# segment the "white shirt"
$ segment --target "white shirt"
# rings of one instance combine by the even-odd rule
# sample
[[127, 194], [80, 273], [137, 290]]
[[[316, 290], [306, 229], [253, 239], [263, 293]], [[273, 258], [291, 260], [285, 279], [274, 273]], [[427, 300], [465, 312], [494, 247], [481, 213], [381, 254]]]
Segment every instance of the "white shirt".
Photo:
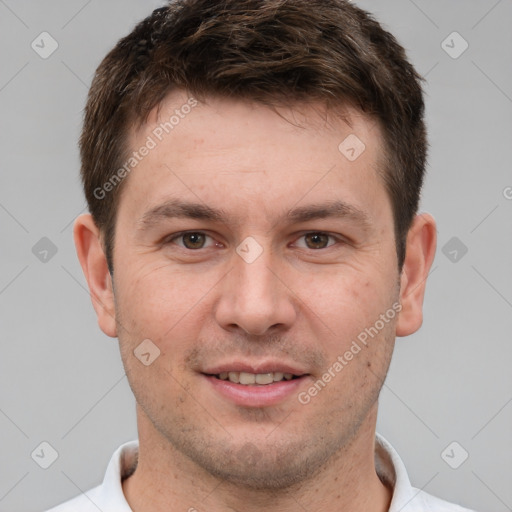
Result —
[[[393, 497], [390, 505], [389, 512], [476, 512], [442, 500], [412, 486], [410, 482], [404, 465], [401, 459], [390, 443], [377, 433], [375, 454], [376, 470], [381, 480], [393, 487]], [[137, 459], [138, 441], [131, 441], [120, 446], [113, 455], [109, 464], [102, 484], [46, 512], [99, 512], [133, 512], [126, 500], [122, 488], [122, 479], [129, 475], [134, 469]]]

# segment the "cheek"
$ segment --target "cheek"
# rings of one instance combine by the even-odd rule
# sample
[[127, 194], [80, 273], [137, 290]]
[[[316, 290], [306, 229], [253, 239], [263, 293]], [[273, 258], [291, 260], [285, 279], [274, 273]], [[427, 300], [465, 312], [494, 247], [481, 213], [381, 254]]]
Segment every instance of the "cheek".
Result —
[[339, 349], [356, 337], [364, 329], [374, 324], [381, 314], [391, 307], [392, 299], [390, 284], [387, 279], [383, 279], [383, 274], [372, 275], [368, 272], [356, 271], [349, 272], [344, 269], [337, 274], [333, 273], [322, 278], [318, 275], [305, 281], [301, 286], [301, 298], [308, 307], [309, 311], [309, 316], [316, 315], [319, 321], [328, 327], [331, 350], [335, 348]]
[[192, 312], [194, 305], [198, 303], [208, 287], [208, 280], [202, 280], [201, 286], [197, 286], [198, 277], [185, 272], [170, 269], [168, 264], [162, 265], [153, 265], [141, 268], [131, 268], [127, 265], [127, 270], [119, 276], [120, 283], [118, 309], [120, 314], [127, 326], [127, 330], [135, 334], [160, 339], [168, 332], [174, 328], [178, 328], [188, 314]]
[[[135, 270], [120, 272], [118, 276], [119, 284], [119, 302], [115, 313], [123, 327], [118, 329], [118, 333], [122, 357], [126, 368], [130, 369], [135, 380], [147, 374], [149, 368], [155, 383], [158, 379], [167, 380], [173, 375], [184, 375], [183, 363], [187, 351], [198, 343], [202, 329], [211, 323], [211, 298], [207, 292], [218, 282], [218, 277], [194, 272], [190, 269], [178, 271], [161, 264]], [[134, 351], [143, 341], [149, 339], [157, 348], [160, 356], [146, 369], [134, 355]], [[178, 385], [177, 392], [184, 391]], [[181, 385], [186, 384], [180, 379]]]
[[[176, 385], [176, 380], [182, 371], [182, 363], [185, 351], [197, 338], [198, 322], [198, 315], [202, 312], [200, 299], [204, 292], [200, 286], [192, 286], [190, 275], [188, 281], [183, 273], [173, 272], [167, 266], [161, 265], [141, 268], [126, 267], [117, 273], [119, 299], [116, 306], [116, 315], [122, 326], [118, 331], [122, 360], [133, 391], [139, 402], [146, 405], [159, 403], [158, 396], [162, 394], [175, 401], [173, 408], [180, 407], [186, 396], [186, 382], [179, 378], [180, 384]], [[150, 352], [150, 362], [146, 366], [136, 353], [142, 354], [141, 346], [145, 346], [144, 353]], [[169, 395], [169, 389], [175, 390]]]

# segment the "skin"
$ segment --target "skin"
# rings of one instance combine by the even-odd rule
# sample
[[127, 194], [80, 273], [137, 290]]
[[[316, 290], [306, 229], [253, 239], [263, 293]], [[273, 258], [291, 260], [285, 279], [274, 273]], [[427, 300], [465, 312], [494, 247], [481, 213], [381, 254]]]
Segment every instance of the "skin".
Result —
[[[320, 105], [294, 105], [279, 110], [284, 119], [266, 106], [212, 97], [197, 105], [132, 171], [124, 184], [117, 217], [113, 280], [108, 272], [100, 232], [88, 213], [77, 218], [74, 233], [78, 256], [89, 285], [100, 328], [110, 337], [118, 337], [124, 366], [136, 399], [140, 449], [136, 472], [122, 484], [126, 498], [134, 512], [195, 509], [211, 511], [318, 510], [387, 511], [392, 493], [377, 477], [374, 461], [374, 443], [379, 393], [388, 370], [396, 336], [408, 336], [421, 326], [425, 284], [436, 248], [436, 223], [428, 213], [416, 216], [408, 234], [406, 259], [401, 274], [398, 270], [391, 204], [378, 170], [383, 148], [379, 124], [348, 106], [344, 111], [350, 125], [338, 116], [327, 116]], [[264, 407], [240, 407], [218, 393], [200, 372], [206, 368], [236, 360], [257, 362], [276, 359], [299, 367], [309, 374], [296, 393], [276, 405]], [[297, 392], [308, 390], [350, 347], [353, 340], [399, 302], [403, 309], [306, 405], [299, 403]], [[174, 197], [224, 210], [230, 218], [224, 222], [183, 218], [163, 218], [149, 226], [140, 220], [150, 208]], [[365, 213], [366, 226], [346, 217], [315, 219], [294, 224], [280, 218], [288, 209], [340, 199]], [[132, 133], [131, 146], [138, 149], [158, 125], [188, 100], [184, 91], [175, 91], [165, 99], [159, 112], [155, 109], [141, 129]], [[355, 134], [367, 147], [355, 161], [349, 161], [337, 148], [349, 134]], [[134, 356], [133, 350], [147, 338], [160, 349], [160, 356], [147, 367]], [[263, 249], [257, 260], [247, 264], [235, 250], [250, 235]], [[169, 238], [184, 230], [209, 235], [203, 239]], [[310, 239], [311, 231], [333, 236]]]

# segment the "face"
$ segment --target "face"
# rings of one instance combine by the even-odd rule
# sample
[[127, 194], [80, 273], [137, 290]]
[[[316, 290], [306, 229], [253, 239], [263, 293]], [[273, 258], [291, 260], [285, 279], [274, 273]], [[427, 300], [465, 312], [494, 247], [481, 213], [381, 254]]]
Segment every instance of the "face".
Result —
[[[391, 205], [379, 173], [382, 138], [378, 125], [355, 110], [345, 109], [350, 125], [337, 116], [326, 117], [318, 104], [280, 110], [282, 117], [269, 108], [240, 101], [213, 99], [193, 106], [184, 93], [172, 93], [131, 140], [132, 150], [151, 146], [126, 179], [119, 206], [114, 253], [114, 287], [117, 333], [128, 378], [143, 417], [170, 445], [209, 472], [224, 479], [257, 488], [280, 488], [306, 478], [347, 446], [375, 408], [393, 349], [399, 296], [397, 263]], [[171, 128], [161, 126], [178, 110]], [[143, 364], [133, 353], [144, 353]]]

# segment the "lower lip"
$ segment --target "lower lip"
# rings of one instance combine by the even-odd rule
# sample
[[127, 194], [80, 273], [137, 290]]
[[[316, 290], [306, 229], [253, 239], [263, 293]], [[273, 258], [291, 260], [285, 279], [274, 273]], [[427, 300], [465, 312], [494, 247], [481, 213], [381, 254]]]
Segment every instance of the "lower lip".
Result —
[[307, 376], [303, 376], [298, 378], [287, 381], [285, 380], [266, 385], [245, 385], [234, 383], [228, 380], [222, 380], [215, 377], [202, 374], [215, 390], [235, 404], [240, 406], [255, 407], [262, 407], [271, 406], [279, 403], [297, 393], [298, 388], [303, 384]]

